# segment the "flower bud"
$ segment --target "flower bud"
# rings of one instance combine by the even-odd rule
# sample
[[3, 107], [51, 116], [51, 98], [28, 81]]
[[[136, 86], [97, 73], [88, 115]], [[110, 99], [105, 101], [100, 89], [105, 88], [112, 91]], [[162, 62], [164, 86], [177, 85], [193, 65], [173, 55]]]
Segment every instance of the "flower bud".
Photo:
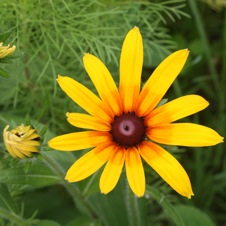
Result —
[[14, 44], [11, 48], [10, 45], [6, 46], [2, 46], [3, 44], [4, 43], [0, 42], [0, 59], [5, 57], [11, 54], [15, 51], [16, 47]]
[[39, 151], [37, 147], [38, 146], [40, 146], [39, 137], [38, 132], [34, 129], [33, 129], [31, 125], [27, 126], [24, 126], [24, 124], [21, 124], [21, 125], [10, 131], [8, 131], [9, 125], [6, 126], [3, 132], [3, 138], [5, 146], [11, 156], [15, 158], [21, 158], [31, 157], [32, 153], [40, 152]]

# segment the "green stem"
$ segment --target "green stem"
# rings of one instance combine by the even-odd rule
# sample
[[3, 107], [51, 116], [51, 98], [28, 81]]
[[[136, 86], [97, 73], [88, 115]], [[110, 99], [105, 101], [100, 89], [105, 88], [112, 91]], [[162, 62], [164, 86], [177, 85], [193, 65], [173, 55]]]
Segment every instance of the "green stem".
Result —
[[162, 194], [156, 189], [148, 185], [146, 185], [146, 194], [150, 195], [151, 198], [157, 201], [164, 210], [165, 210], [169, 217], [171, 217], [175, 224], [175, 225], [180, 226], [185, 226], [185, 225], [180, 215], [174, 207], [166, 198], [163, 194]]
[[89, 203], [86, 202], [82, 196], [81, 192], [71, 183], [68, 183], [65, 179], [64, 181], [65, 173], [66, 173], [62, 167], [53, 159], [44, 152], [42, 152], [42, 154], [43, 158], [47, 164], [54, 173], [61, 178], [62, 178], [62, 184], [71, 196], [72, 197], [75, 204], [80, 211], [91, 219], [96, 218], [96, 214], [95, 213], [89, 204]]
[[223, 128], [225, 116], [224, 110], [225, 112], [225, 84], [226, 80], [225, 73], [226, 72], [225, 59], [226, 55], [224, 49], [226, 46], [226, 17], [225, 15], [224, 22], [224, 35], [223, 39], [224, 45], [223, 52], [224, 50], [223, 59], [223, 63], [222, 61], [223, 68], [222, 72], [223, 72], [222, 76], [222, 80], [219, 74], [218, 74], [214, 64], [213, 63], [211, 56], [210, 46], [204, 27], [203, 21], [200, 15], [201, 15], [198, 8], [196, 0], [188, 0], [198, 31], [200, 37], [203, 45], [210, 72], [211, 74], [214, 87], [215, 95], [216, 100], [218, 108], [217, 116], [216, 120], [218, 123], [219, 132], [223, 133], [224, 128]]
[[183, 95], [181, 88], [179, 84], [178, 80], [175, 80], [173, 84], [173, 86], [176, 96], [179, 97]]
[[223, 26], [224, 26], [222, 30], [223, 30], [223, 41], [222, 56], [222, 77], [225, 82], [226, 82], [226, 75], [225, 77], [226, 71], [226, 65], [225, 61], [226, 57], [226, 50], [225, 52], [226, 48], [226, 9], [224, 12], [224, 21]]
[[226, 83], [226, 65], [225, 61], [226, 57], [226, 11], [225, 9], [224, 15], [224, 19], [223, 36], [223, 46], [222, 51], [223, 49], [222, 60], [222, 69], [221, 78], [222, 76], [221, 83], [221, 88], [222, 94], [221, 107], [220, 112], [223, 119], [225, 116], [224, 112], [226, 107], [225, 106], [226, 102], [225, 104], [226, 92], [225, 87], [224, 87]]
[[126, 185], [125, 192], [125, 199], [126, 207], [129, 218], [129, 226], [141, 226], [142, 224], [141, 215], [141, 211], [139, 207], [138, 201], [138, 197], [135, 196], [133, 192], [131, 192], [131, 190], [127, 181], [125, 181], [125, 187]]
[[12, 213], [6, 210], [2, 209], [0, 209], [0, 215], [1, 217], [9, 220], [10, 222], [16, 224], [14, 225], [23, 226], [30, 226], [30, 223], [28, 223], [28, 220], [26, 220], [17, 215], [14, 214], [16, 213]]
[[208, 41], [207, 36], [205, 31], [203, 22], [197, 5], [197, 1], [195, 0], [188, 0], [195, 22], [197, 27], [197, 29], [203, 45], [204, 47], [205, 54], [207, 59], [209, 68], [216, 91], [219, 91], [220, 83], [216, 70], [211, 58], [211, 52], [209, 46], [210, 46]]

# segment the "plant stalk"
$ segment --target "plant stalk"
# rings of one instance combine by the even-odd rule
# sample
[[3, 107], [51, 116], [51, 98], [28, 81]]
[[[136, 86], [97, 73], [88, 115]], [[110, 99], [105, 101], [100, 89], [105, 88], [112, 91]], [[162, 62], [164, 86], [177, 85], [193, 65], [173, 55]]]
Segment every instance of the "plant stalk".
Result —
[[61, 178], [62, 178], [62, 184], [68, 192], [72, 197], [75, 204], [80, 211], [87, 216], [92, 219], [96, 218], [96, 214], [95, 213], [89, 204], [89, 203], [86, 202], [82, 196], [81, 192], [71, 183], [68, 183], [65, 179], [64, 181], [64, 177], [66, 173], [62, 167], [53, 159], [44, 152], [46, 151], [43, 151], [42, 154], [43, 158], [46, 163], [55, 174]]

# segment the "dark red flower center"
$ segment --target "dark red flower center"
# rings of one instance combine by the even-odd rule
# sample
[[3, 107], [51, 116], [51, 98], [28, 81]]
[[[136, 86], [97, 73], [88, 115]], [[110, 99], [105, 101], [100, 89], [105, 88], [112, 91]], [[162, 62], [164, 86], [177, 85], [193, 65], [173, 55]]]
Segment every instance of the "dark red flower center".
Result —
[[116, 116], [113, 121], [112, 126], [111, 132], [113, 141], [117, 143], [118, 145], [126, 147], [136, 146], [137, 145], [145, 139], [146, 133], [146, 126], [145, 126], [143, 118], [136, 116], [133, 112], [131, 113], [127, 113], [120, 116]]

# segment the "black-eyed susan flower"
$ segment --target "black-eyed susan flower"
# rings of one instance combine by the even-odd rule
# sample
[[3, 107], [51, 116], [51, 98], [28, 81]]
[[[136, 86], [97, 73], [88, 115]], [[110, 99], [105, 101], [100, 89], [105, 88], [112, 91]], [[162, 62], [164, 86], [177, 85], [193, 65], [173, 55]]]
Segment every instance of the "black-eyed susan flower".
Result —
[[127, 35], [123, 43], [120, 61], [120, 73], [119, 90], [116, 86], [110, 73], [103, 63], [96, 57], [90, 54], [85, 54], [83, 60], [86, 71], [97, 89], [99, 97], [81, 84], [69, 77], [59, 76], [57, 80], [64, 92], [89, 114], [73, 113], [67, 113], [67, 119], [69, 123], [76, 127], [88, 129], [88, 131], [76, 132], [59, 136], [52, 139], [48, 143], [50, 147], [64, 151], [77, 150], [95, 147], [79, 159], [71, 166], [66, 175], [66, 179], [70, 182], [76, 182], [88, 177], [106, 163], [100, 179], [100, 189], [102, 193], [108, 193], [117, 185], [124, 164], [129, 185], [134, 193], [138, 196], [143, 196], [145, 191], [145, 176], [142, 164], [142, 159], [148, 163], [173, 189], [182, 195], [190, 198], [193, 193], [188, 175], [178, 161], [158, 144], [190, 146], [209, 146], [222, 142], [223, 138], [215, 131], [205, 126], [189, 123], [174, 123], [175, 121], [200, 111], [208, 106], [208, 102], [198, 95], [189, 95], [178, 98], [159, 107], [157, 106], [185, 64], [189, 51], [185, 49], [174, 52], [163, 61], [156, 69], [140, 91], [143, 60], [143, 48], [142, 39], [139, 29], [135, 26]]
[[22, 123], [21, 125], [10, 131], [8, 131], [9, 125], [6, 126], [3, 132], [3, 138], [5, 146], [11, 156], [15, 158], [19, 158], [23, 159], [24, 158], [29, 157], [34, 153], [38, 152], [39, 151], [37, 147], [40, 146], [39, 137], [37, 131], [30, 126], [26, 126]]
[[14, 44], [11, 48], [10, 45], [4, 46], [3, 47], [3, 43], [1, 42], [0, 42], [0, 59], [5, 57], [11, 54], [15, 51], [16, 47]]

